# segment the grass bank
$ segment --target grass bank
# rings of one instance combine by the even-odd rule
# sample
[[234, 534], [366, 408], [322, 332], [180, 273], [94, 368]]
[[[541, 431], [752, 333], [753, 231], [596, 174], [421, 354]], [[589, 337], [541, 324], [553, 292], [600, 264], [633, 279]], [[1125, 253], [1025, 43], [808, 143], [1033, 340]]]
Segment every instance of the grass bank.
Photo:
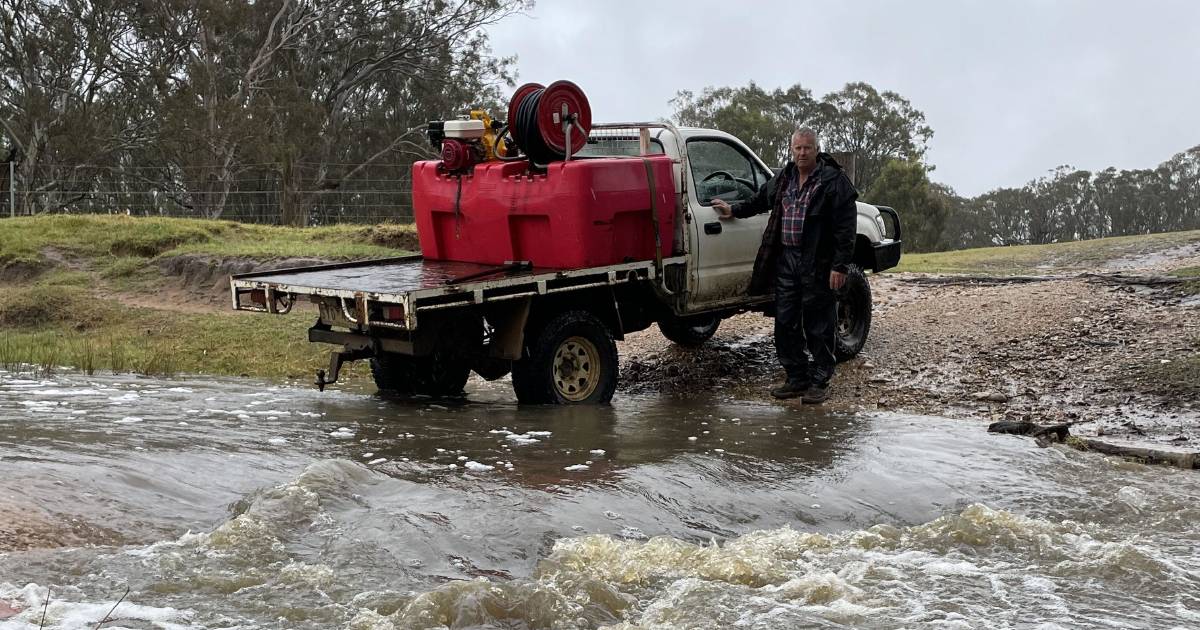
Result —
[[409, 252], [417, 248], [415, 229], [409, 224], [366, 226], [343, 225], [313, 228], [291, 228], [206, 220], [132, 217], [117, 215], [55, 215], [6, 219], [0, 225], [0, 268], [13, 265], [34, 266], [54, 263], [65, 257], [68, 261], [105, 270], [136, 267], [141, 262], [161, 257], [188, 254], [266, 259], [288, 257], [316, 257], [334, 259], [350, 259], [397, 255], [398, 251]]
[[1095, 269], [1115, 261], [1130, 260], [1154, 255], [1170, 249], [1200, 244], [1200, 231], [1168, 233], [1119, 237], [1063, 243], [984, 248], [932, 253], [905, 253], [895, 271], [904, 272], [1008, 275], [1034, 275], [1058, 272]]
[[8, 287], [0, 295], [0, 366], [9, 372], [48, 373], [59, 367], [70, 367], [90, 374], [99, 371], [167, 376], [183, 373], [248, 376], [277, 379], [304, 378], [327, 360], [326, 348], [307, 343], [305, 332], [312, 319], [301, 314], [293, 316], [269, 316], [230, 312], [184, 313], [126, 306], [115, 300], [104, 298], [94, 287], [75, 284], [78, 274], [55, 273], [28, 286]]
[[307, 343], [305, 331], [313, 318], [303, 313], [275, 317], [210, 308], [207, 312], [178, 312], [130, 306], [117, 298], [122, 291], [153, 291], [170, 283], [155, 262], [170, 257], [193, 253], [219, 259], [234, 257], [265, 261], [297, 257], [343, 260], [404, 255], [417, 248], [412, 225], [342, 226], [299, 229], [216, 221], [115, 216], [50, 216], [0, 220], [0, 366], [11, 372], [46, 373], [65, 366], [88, 373], [112, 371], [164, 376], [179, 374], [241, 375], [272, 379], [309, 379], [316, 368], [326, 364], [328, 347]]
[[[277, 379], [301, 379], [327, 361], [327, 348], [320, 348], [306, 341], [305, 331], [312, 322], [303, 317], [245, 317], [229, 314], [184, 314], [144, 309], [123, 308], [117, 317], [81, 330], [62, 320], [42, 326], [5, 330], [0, 336], [0, 366], [10, 372], [48, 374], [61, 367], [75, 369], [90, 374], [97, 372], [132, 373], [160, 376], [173, 376], [181, 373], [248, 376]], [[96, 305], [107, 310], [115, 305], [102, 302]], [[90, 318], [96, 316], [85, 311], [83, 315]]]

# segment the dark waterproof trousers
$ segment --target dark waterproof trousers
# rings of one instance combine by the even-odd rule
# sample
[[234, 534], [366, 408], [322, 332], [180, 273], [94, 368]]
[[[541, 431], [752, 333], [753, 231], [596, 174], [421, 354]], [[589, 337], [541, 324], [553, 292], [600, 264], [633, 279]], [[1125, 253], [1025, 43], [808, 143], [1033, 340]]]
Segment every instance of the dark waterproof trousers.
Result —
[[835, 368], [836, 318], [836, 296], [829, 286], [828, 271], [823, 278], [804, 259], [800, 248], [780, 247], [775, 290], [776, 310], [774, 339], [778, 358], [790, 381], [826, 386], [833, 377]]

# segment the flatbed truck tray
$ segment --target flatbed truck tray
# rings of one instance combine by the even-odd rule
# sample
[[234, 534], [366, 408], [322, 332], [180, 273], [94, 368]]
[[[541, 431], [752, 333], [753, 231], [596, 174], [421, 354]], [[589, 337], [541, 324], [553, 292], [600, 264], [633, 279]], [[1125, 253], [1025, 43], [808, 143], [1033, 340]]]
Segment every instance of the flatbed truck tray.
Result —
[[[499, 266], [473, 263], [428, 260], [418, 255], [231, 275], [230, 284], [234, 309], [285, 314], [302, 295], [317, 303], [323, 298], [338, 298], [346, 319], [363, 329], [373, 326], [414, 330], [422, 312], [564, 292], [641, 280], [655, 280], [658, 276], [656, 261], [638, 261], [600, 267], [567, 270], [534, 268], [518, 262]], [[402, 317], [372, 318], [372, 314], [390, 307]], [[684, 256], [662, 260], [662, 265], [685, 264]]]

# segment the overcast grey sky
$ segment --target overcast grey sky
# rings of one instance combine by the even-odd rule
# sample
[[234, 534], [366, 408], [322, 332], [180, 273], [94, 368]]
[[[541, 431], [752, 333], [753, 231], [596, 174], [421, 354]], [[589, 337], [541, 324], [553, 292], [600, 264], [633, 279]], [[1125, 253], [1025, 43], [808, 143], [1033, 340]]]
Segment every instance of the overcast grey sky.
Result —
[[596, 121], [657, 119], [672, 114], [668, 102], [678, 90], [744, 84], [751, 80], [768, 89], [800, 83], [819, 97], [852, 81], [866, 81], [881, 90], [895, 90], [924, 112], [935, 133], [927, 159], [937, 167], [931, 177], [971, 196], [1001, 186], [1018, 186], [1063, 163], [1086, 169], [1151, 167], [1200, 142], [1200, 2], [1194, 1], [868, 1], [845, 2], [797, 0], [746, 2], [702, 0], [540, 0], [528, 16], [515, 16], [489, 29], [493, 48], [497, 55], [518, 55], [519, 82], [572, 79], [587, 92]]

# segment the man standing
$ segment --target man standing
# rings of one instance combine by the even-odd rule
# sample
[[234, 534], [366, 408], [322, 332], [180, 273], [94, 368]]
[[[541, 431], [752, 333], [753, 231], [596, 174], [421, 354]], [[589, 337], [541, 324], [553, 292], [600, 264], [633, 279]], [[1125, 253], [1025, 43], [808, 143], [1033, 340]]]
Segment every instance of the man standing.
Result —
[[822, 403], [828, 398], [829, 384], [834, 375], [837, 313], [835, 292], [843, 287], [853, 255], [857, 216], [857, 192], [839, 164], [829, 154], [820, 152], [819, 138], [814, 130], [804, 127], [795, 131], [790, 140], [791, 162], [759, 189], [752, 199], [730, 203], [714, 198], [711, 203], [722, 219], [745, 218], [764, 212], [771, 212], [755, 263], [749, 293], [766, 295], [773, 286], [776, 305], [775, 346], [779, 360], [787, 375], [786, 383], [770, 391], [778, 399], [800, 397], [804, 403]]

